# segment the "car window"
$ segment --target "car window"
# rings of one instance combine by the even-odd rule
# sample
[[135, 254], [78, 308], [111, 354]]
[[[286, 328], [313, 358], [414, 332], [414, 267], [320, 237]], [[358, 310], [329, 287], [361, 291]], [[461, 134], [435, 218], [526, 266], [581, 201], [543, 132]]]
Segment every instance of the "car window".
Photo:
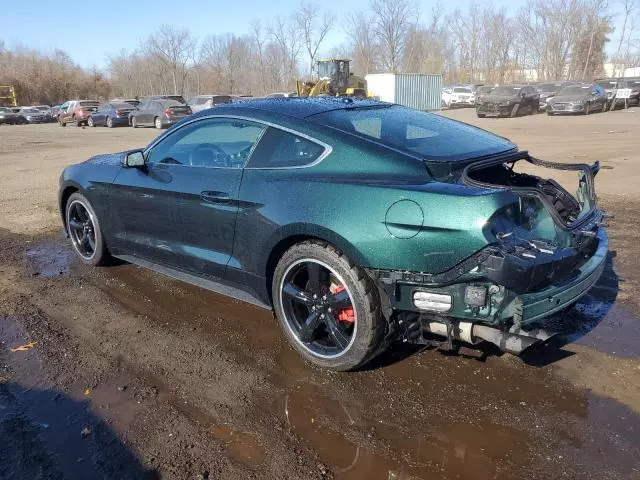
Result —
[[270, 168], [277, 167], [292, 167], [309, 165], [318, 159], [325, 150], [324, 146], [305, 138], [299, 136], [270, 126], [262, 137], [252, 156], [251, 160], [250, 167]]
[[[512, 150], [514, 145], [502, 138], [472, 126], [449, 119], [439, 115], [414, 110], [395, 105], [376, 108], [354, 108], [335, 110], [310, 116], [310, 120], [370, 139], [430, 161], [460, 161], [470, 158]], [[363, 129], [366, 124], [369, 130]]]
[[147, 161], [151, 163], [174, 164], [186, 166], [216, 168], [243, 168], [253, 147], [264, 131], [264, 126], [243, 120], [221, 119], [205, 119], [200, 121], [188, 124], [170, 134], [147, 152]]
[[354, 118], [351, 123], [354, 130], [359, 133], [372, 137], [377, 138], [377, 139], [381, 138], [381, 134], [382, 118], [373, 116], [366, 118]]

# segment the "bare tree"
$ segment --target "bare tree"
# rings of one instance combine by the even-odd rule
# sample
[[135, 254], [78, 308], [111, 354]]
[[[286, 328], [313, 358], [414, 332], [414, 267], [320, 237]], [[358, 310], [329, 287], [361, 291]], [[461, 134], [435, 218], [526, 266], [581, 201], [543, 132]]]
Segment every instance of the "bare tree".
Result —
[[278, 16], [268, 30], [273, 44], [271, 47], [272, 59], [275, 47], [280, 50], [280, 55], [284, 60], [283, 76], [280, 81], [280, 85], [286, 87], [292, 85], [297, 77], [298, 60], [302, 47], [301, 36], [295, 21]]
[[380, 45], [381, 51], [381, 59], [384, 67], [391, 72], [398, 72], [400, 68], [400, 64], [405, 47], [407, 38], [412, 27], [417, 21], [417, 9], [413, 3], [409, 0], [373, 0], [371, 6], [373, 13], [373, 22], [374, 34]]
[[315, 70], [315, 65], [319, 49], [332, 27], [333, 15], [328, 11], [321, 13], [320, 8], [317, 4], [303, 1], [294, 13], [294, 20], [300, 32], [303, 44], [309, 59], [309, 75], [312, 76]]
[[[180, 89], [182, 89], [187, 70], [187, 65], [191, 56], [194, 41], [188, 29], [182, 29], [169, 25], [162, 25], [157, 32], [148, 37], [147, 46], [148, 53], [156, 58], [167, 67], [171, 74], [174, 94], [178, 94]], [[179, 85], [179, 78], [181, 82]]]
[[354, 70], [360, 72], [364, 75], [375, 72], [377, 68], [378, 49], [375, 40], [375, 35], [373, 27], [373, 19], [371, 15], [361, 11], [356, 13], [349, 15], [345, 23], [345, 33], [349, 36], [354, 64]]

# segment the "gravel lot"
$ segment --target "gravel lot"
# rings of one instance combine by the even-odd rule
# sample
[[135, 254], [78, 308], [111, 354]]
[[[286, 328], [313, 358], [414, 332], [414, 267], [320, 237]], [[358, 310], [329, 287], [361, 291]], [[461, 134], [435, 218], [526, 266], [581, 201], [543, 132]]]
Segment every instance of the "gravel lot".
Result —
[[[158, 132], [153, 129], [61, 128], [56, 125], [0, 126], [0, 479], [153, 478], [181, 479], [314, 478], [407, 480], [444, 478], [475, 479], [636, 479], [640, 478], [640, 345], [638, 247], [640, 160], [640, 108], [583, 117], [550, 117], [543, 115], [510, 119], [477, 119], [471, 109], [443, 113], [508, 137], [538, 158], [571, 162], [603, 162], [595, 183], [602, 207], [617, 216], [610, 225], [611, 255], [603, 279], [566, 319], [572, 328], [549, 345], [518, 359], [490, 348], [464, 349], [456, 356], [435, 350], [398, 346], [364, 371], [344, 375], [311, 369], [288, 347], [270, 313], [126, 264], [94, 270], [76, 262], [62, 232], [57, 208], [57, 181], [63, 167], [95, 154], [145, 146]], [[24, 352], [11, 349], [34, 341]], [[574, 179], [568, 174], [559, 179], [567, 184]]]

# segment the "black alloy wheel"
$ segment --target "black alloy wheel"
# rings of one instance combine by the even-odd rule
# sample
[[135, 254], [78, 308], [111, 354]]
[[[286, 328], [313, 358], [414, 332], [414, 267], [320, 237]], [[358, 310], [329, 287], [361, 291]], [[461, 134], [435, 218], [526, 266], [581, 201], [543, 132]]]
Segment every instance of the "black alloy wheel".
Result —
[[96, 252], [96, 233], [94, 221], [86, 206], [79, 200], [74, 200], [69, 205], [67, 212], [67, 221], [69, 233], [75, 249], [85, 260], [91, 260], [94, 256]]
[[328, 265], [315, 259], [302, 259], [290, 265], [284, 276], [281, 286], [281, 300], [288, 327], [302, 346], [310, 351], [313, 355], [323, 358], [330, 358], [342, 355], [349, 347], [355, 336], [357, 324], [352, 297], [343, 279]]

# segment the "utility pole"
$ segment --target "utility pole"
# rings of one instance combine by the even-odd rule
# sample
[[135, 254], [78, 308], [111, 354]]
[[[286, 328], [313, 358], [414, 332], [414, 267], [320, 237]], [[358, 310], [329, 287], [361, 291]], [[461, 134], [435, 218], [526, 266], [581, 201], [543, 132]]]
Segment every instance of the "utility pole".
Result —
[[589, 47], [582, 76], [583, 80], [586, 80], [586, 73], [590, 59], [595, 34], [595, 30], [592, 30]]

